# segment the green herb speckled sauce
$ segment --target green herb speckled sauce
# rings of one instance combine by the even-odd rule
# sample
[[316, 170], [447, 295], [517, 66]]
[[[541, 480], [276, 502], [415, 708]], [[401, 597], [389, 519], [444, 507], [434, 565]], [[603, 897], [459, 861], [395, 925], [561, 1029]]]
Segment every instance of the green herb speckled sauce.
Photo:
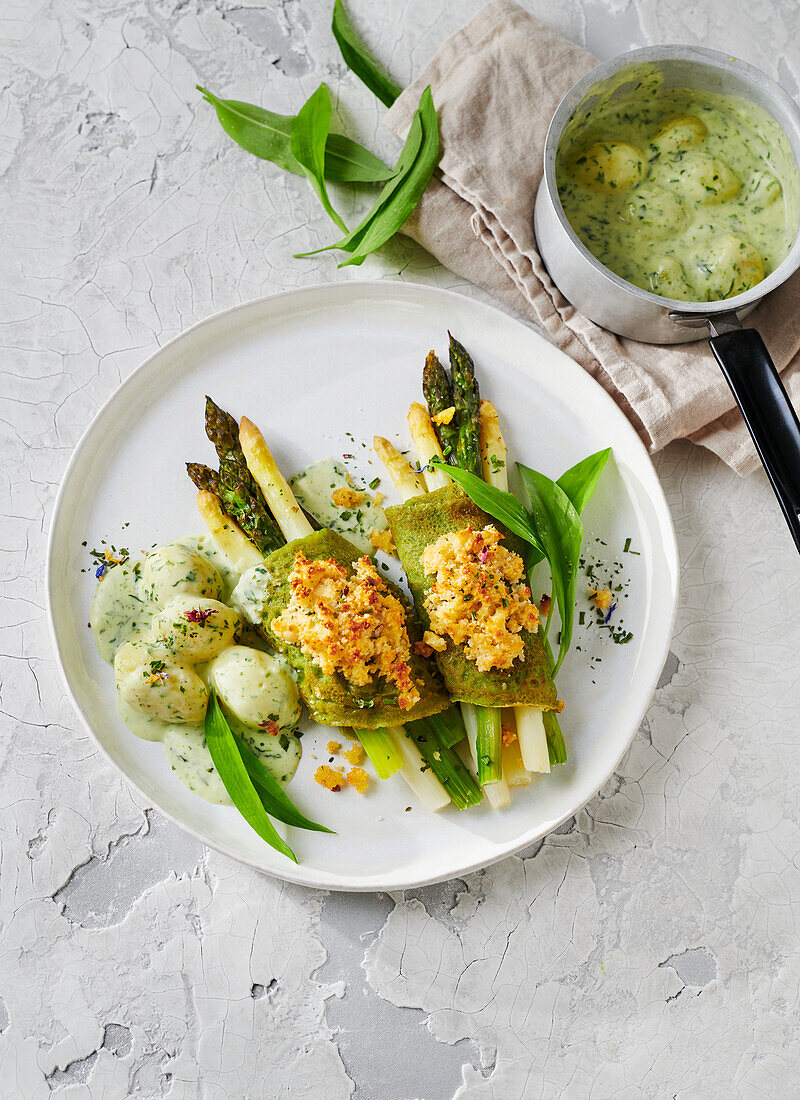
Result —
[[357, 490], [361, 500], [354, 504], [334, 504], [332, 497], [337, 490], [354, 490], [355, 486], [346, 467], [332, 458], [327, 458], [318, 461], [303, 469], [289, 481], [300, 506], [323, 526], [338, 532], [364, 553], [371, 555], [375, 553], [370, 538], [373, 531], [384, 531], [387, 526], [386, 514], [367, 490]]
[[[128, 562], [110, 567], [98, 583], [91, 606], [90, 621], [98, 652], [112, 666], [117, 653], [126, 643], [152, 644], [154, 670], [176, 658], [152, 640], [151, 627], [164, 608], [180, 597], [195, 597], [199, 605], [212, 599], [227, 603], [239, 578], [209, 537], [188, 537], [154, 550], [143, 562]], [[203, 683], [213, 682], [231, 727], [262, 760], [279, 782], [289, 782], [297, 767], [301, 751], [299, 739], [293, 735], [300, 713], [297, 691], [283, 660], [261, 653], [257, 637], [247, 637], [247, 645], [228, 645], [210, 662], [189, 662]], [[132, 704], [118, 690], [117, 711], [122, 721], [138, 738], [162, 742], [172, 770], [185, 786], [212, 803], [231, 802], [208, 753], [202, 723], [166, 721]], [[257, 727], [260, 722], [269, 723], [269, 730]]]
[[755, 104], [735, 96], [661, 86], [659, 76], [645, 73], [638, 81], [618, 81], [587, 110], [576, 112], [562, 136], [556, 159], [557, 187], [564, 211], [577, 236], [598, 260], [628, 282], [664, 297], [687, 301], [717, 301], [741, 293], [762, 280], [785, 258], [796, 235], [798, 220], [798, 178], [789, 143], [779, 125]]

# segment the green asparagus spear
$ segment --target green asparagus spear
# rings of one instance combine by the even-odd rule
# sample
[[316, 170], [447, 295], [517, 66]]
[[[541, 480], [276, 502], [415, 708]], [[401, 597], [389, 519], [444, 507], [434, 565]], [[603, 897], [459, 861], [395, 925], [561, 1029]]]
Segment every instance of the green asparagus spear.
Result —
[[479, 804], [482, 799], [482, 792], [472, 773], [466, 768], [452, 748], [447, 748], [439, 741], [433, 728], [424, 718], [405, 725], [406, 733], [416, 745], [425, 762], [445, 789], [455, 806], [460, 810]]
[[219, 496], [219, 474], [208, 466], [200, 463], [186, 463], [186, 469], [190, 478], [198, 490], [203, 490], [211, 492], [215, 495]]
[[[448, 332], [450, 343], [449, 353], [453, 395], [458, 417], [458, 434], [455, 465], [467, 470], [480, 478], [484, 478], [480, 451], [479, 388], [472, 359], [464, 347]], [[477, 717], [476, 760], [480, 785], [494, 783], [502, 779], [500, 709], [495, 707], [477, 707], [476, 712]]]
[[448, 333], [450, 340], [450, 360], [454, 401], [459, 419], [459, 431], [456, 451], [457, 459], [456, 465], [482, 478], [482, 466], [480, 452], [479, 389], [475, 374], [473, 361], [463, 346]]
[[225, 510], [238, 524], [262, 554], [267, 555], [285, 545], [286, 540], [267, 506], [261, 491], [249, 471], [238, 438], [238, 425], [235, 419], [206, 396], [206, 433], [216, 449], [220, 463], [218, 494]]
[[445, 711], [435, 715], [428, 716], [426, 720], [433, 729], [440, 743], [447, 748], [451, 748], [467, 736], [460, 708], [456, 702]]
[[[430, 351], [426, 359], [423, 375], [422, 387], [431, 417], [455, 406], [454, 397], [447, 374], [434, 351]], [[456, 412], [449, 424], [439, 424], [434, 419], [433, 424], [446, 462], [451, 465], [457, 465], [456, 450], [459, 432], [459, 419]]]
[[500, 709], [495, 707], [477, 707], [478, 726], [476, 740], [476, 752], [478, 775], [478, 780], [481, 785], [498, 782], [503, 778], [501, 755], [502, 750]]

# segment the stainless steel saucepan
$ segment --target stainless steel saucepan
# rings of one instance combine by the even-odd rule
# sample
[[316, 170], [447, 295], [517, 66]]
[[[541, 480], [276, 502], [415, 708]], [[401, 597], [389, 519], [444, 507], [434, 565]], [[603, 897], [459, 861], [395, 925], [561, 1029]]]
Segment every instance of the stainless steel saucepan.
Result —
[[535, 203], [534, 224], [538, 249], [555, 285], [582, 314], [613, 332], [647, 342], [669, 344], [697, 340], [710, 333], [709, 344], [739, 406], [800, 552], [800, 423], [758, 331], [741, 327], [741, 321], [765, 295], [782, 283], [800, 267], [800, 228], [787, 257], [762, 282], [741, 294], [717, 302], [691, 302], [667, 299], [626, 282], [599, 262], [579, 240], [563, 212], [556, 185], [556, 153], [567, 125], [577, 125], [615, 82], [624, 88], [625, 70], [656, 67], [665, 87], [687, 88], [741, 96], [763, 109], [783, 130], [800, 174], [800, 108], [784, 89], [760, 71], [735, 58], [707, 49], [670, 45], [635, 50], [600, 65], [575, 84], [560, 103], [550, 125], [544, 150], [544, 174]]

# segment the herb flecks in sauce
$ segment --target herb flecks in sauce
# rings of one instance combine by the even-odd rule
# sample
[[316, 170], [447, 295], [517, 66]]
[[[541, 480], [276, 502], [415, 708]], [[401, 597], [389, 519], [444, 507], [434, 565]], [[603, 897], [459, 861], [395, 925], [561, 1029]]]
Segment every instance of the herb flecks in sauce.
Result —
[[775, 122], [759, 107], [740, 97], [661, 86], [656, 76], [646, 74], [636, 82], [618, 80], [584, 113], [579, 109], [562, 136], [556, 163], [557, 184], [562, 206], [576, 234], [595, 257], [623, 279], [663, 297], [688, 301], [714, 301], [732, 297], [759, 283], [786, 258], [798, 226], [798, 184], [796, 168], [787, 139]]
[[187, 538], [154, 550], [144, 561], [109, 564], [94, 593], [90, 621], [98, 651], [106, 662], [117, 665], [117, 712], [126, 726], [141, 739], [162, 742], [171, 768], [185, 786], [210, 802], [230, 802], [208, 752], [202, 720], [209, 681], [214, 682], [231, 727], [281, 783], [291, 779], [300, 757], [300, 745], [294, 731], [301, 715], [297, 688], [283, 661], [249, 646], [233, 644], [240, 627], [239, 616], [229, 607], [230, 593], [240, 578], [208, 538]]
[[[387, 530], [387, 520], [383, 510], [371, 495], [362, 489], [358, 489], [347, 469], [333, 458], [326, 458], [311, 464], [289, 480], [300, 506], [322, 526], [337, 531], [366, 554], [374, 554], [374, 545], [371, 539], [372, 533]], [[370, 483], [369, 489], [377, 488], [379, 478]], [[352, 458], [351, 454], [342, 457]]]

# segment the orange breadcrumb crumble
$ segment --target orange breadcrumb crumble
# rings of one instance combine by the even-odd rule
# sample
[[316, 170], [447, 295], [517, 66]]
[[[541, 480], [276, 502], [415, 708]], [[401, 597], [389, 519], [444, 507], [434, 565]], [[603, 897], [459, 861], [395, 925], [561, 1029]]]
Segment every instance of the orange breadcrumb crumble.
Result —
[[475, 662], [479, 671], [510, 668], [515, 660], [523, 656], [524, 642], [520, 635], [523, 630], [535, 634], [539, 625], [539, 611], [530, 599], [531, 593], [524, 580], [524, 563], [519, 555], [499, 545], [502, 535], [493, 525], [487, 525], [482, 531], [475, 531], [470, 527], [444, 535], [424, 549], [421, 558], [424, 572], [435, 577], [424, 602], [430, 617], [431, 630], [425, 633], [424, 641], [436, 649], [444, 648], [444, 635], [448, 635], [456, 645], [464, 646], [465, 657]]
[[423, 643], [431, 648], [429, 649], [439, 652], [443, 652], [446, 648], [446, 641], [438, 635], [429, 630], [424, 632], [423, 637]]
[[593, 601], [598, 609], [602, 611], [607, 611], [611, 604], [613, 599], [613, 594], [607, 587], [600, 590], [594, 589], [589, 592], [589, 596]]
[[339, 751], [341, 747], [341, 743], [335, 740], [330, 740], [327, 744], [326, 748], [329, 754], [334, 754]]
[[359, 765], [363, 760], [365, 755], [365, 751], [363, 747], [360, 743], [356, 743], [350, 748], [342, 752], [342, 756], [353, 766]]
[[373, 529], [370, 534], [370, 544], [377, 550], [383, 551], [388, 556], [397, 556], [397, 552], [390, 529], [387, 528], [383, 530]]
[[455, 413], [455, 406], [451, 406], [432, 416], [431, 419], [436, 425], [448, 425], [452, 420]]
[[290, 599], [284, 611], [271, 624], [272, 633], [288, 644], [298, 645], [327, 676], [339, 671], [354, 686], [366, 686], [376, 675], [397, 686], [399, 708], [409, 710], [420, 700], [420, 692], [411, 677], [409, 664], [410, 646], [404, 606], [390, 591], [369, 557], [365, 555], [354, 564], [352, 574], [331, 559], [310, 561], [298, 551], [289, 577]]
[[363, 769], [359, 767], [353, 767], [347, 774], [346, 779], [348, 784], [356, 789], [359, 794], [364, 794], [369, 786], [369, 774]]
[[327, 765], [320, 765], [316, 770], [314, 777], [315, 781], [329, 790], [335, 792], [340, 791], [344, 778], [342, 769], [334, 769]]
[[365, 498], [364, 493], [354, 489], [341, 487], [334, 490], [331, 496], [332, 503], [337, 507], [348, 508], [353, 508], [357, 507], [364, 502]]

